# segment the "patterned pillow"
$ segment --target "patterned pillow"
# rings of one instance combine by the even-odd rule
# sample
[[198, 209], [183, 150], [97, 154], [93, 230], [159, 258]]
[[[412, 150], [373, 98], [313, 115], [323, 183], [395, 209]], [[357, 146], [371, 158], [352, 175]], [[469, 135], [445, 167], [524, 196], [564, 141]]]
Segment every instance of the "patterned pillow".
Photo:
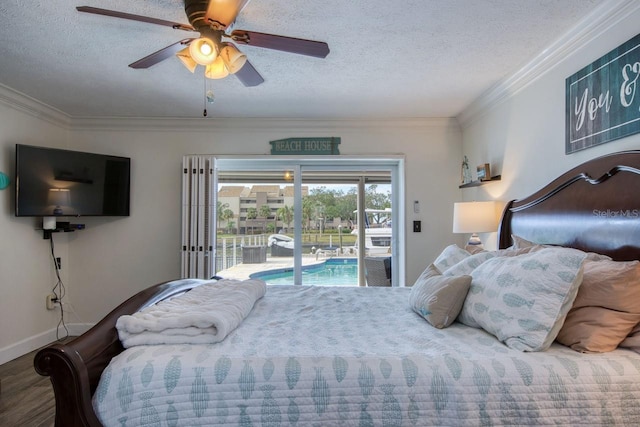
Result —
[[438, 276], [442, 274], [437, 268], [434, 264], [430, 264], [421, 274], [416, 281], [413, 286], [431, 277]]
[[409, 304], [411, 308], [433, 326], [440, 329], [450, 326], [454, 321], [460, 312], [471, 283], [471, 276], [460, 276], [456, 277], [439, 275], [422, 274], [411, 289], [409, 300]]
[[481, 264], [487, 260], [496, 257], [496, 252], [480, 252], [465, 258], [460, 261], [454, 265], [443, 271], [443, 275], [453, 276], [466, 275], [471, 274], [471, 272]]
[[494, 335], [508, 346], [521, 351], [542, 351], [547, 349], [556, 337], [575, 298], [583, 275], [583, 264], [586, 256], [584, 252], [567, 248], [546, 248], [534, 252], [513, 257], [497, 257], [484, 262], [472, 272], [472, 283], [458, 320], [468, 326], [479, 327]]
[[478, 252], [464, 259], [442, 272], [443, 275], [449, 275], [453, 276], [469, 274], [476, 268], [486, 260], [496, 257], [511, 257], [520, 255], [541, 249], [541, 246], [534, 246], [520, 249], [505, 249], [494, 251], [486, 251]]
[[470, 253], [454, 244], [453, 244], [446, 247], [433, 263], [434, 266], [440, 271], [444, 271], [448, 268], [456, 264], [460, 261], [470, 256]]

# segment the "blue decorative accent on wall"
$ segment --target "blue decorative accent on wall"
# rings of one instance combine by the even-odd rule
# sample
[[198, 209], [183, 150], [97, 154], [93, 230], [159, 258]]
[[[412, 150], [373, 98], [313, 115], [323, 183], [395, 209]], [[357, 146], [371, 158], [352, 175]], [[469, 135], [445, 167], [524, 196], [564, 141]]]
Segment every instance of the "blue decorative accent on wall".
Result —
[[5, 174], [1, 172], [0, 173], [0, 190], [4, 189], [8, 187], [10, 183], [10, 181], [9, 177]]

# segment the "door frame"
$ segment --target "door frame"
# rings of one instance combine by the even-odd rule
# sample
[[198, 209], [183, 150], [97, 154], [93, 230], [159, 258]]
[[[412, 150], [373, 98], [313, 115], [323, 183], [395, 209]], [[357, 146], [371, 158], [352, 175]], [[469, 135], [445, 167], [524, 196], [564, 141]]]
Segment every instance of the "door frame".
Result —
[[[294, 237], [296, 241], [301, 241], [302, 231], [302, 175], [309, 171], [338, 171], [361, 172], [365, 175], [367, 170], [388, 170], [391, 174], [392, 228], [392, 280], [393, 286], [405, 286], [406, 223], [405, 202], [405, 159], [403, 155], [385, 155], [367, 156], [363, 155], [315, 156], [311, 157], [297, 156], [231, 155], [212, 155], [214, 159], [214, 174], [215, 190], [213, 195], [214, 205], [214, 214], [217, 218], [216, 208], [218, 171], [244, 171], [248, 170], [257, 171], [294, 171]], [[294, 245], [294, 283], [301, 283], [302, 265], [302, 249], [300, 245]], [[213, 227], [213, 242], [217, 241], [217, 229]], [[215, 245], [213, 245], [215, 258]]]

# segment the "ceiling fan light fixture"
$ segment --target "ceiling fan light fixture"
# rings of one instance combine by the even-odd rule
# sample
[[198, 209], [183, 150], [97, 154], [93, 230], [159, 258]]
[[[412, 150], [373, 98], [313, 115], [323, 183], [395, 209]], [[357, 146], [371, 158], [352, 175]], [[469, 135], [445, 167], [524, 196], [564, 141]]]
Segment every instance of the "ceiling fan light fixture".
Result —
[[191, 42], [189, 46], [189, 52], [192, 58], [197, 64], [204, 65], [208, 65], [212, 63], [217, 59], [218, 53], [216, 45], [210, 38], [205, 37], [201, 37]]
[[205, 77], [212, 79], [219, 79], [227, 77], [229, 75], [229, 71], [225, 65], [220, 55], [212, 64], [206, 65], [205, 72]]
[[194, 61], [190, 54], [189, 49], [189, 47], [187, 47], [176, 53], [176, 55], [187, 69], [191, 72], [194, 73], [196, 68], [198, 64]]
[[234, 74], [240, 70], [245, 64], [247, 60], [246, 55], [238, 50], [233, 44], [225, 43], [223, 48], [221, 49], [220, 56], [224, 62], [224, 63], [231, 74]]

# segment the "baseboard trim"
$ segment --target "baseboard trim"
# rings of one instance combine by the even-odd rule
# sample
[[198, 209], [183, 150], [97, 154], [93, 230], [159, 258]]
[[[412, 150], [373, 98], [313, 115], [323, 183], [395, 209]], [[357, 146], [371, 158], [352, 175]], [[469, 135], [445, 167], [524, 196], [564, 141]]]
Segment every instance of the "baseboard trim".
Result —
[[[52, 329], [25, 339], [6, 347], [0, 349], [0, 364], [3, 364], [22, 356], [56, 341], [56, 328]], [[90, 329], [94, 324], [75, 323], [77, 324], [66, 324], [70, 336], [78, 336]], [[66, 331], [61, 330], [59, 334], [63, 336], [66, 335]]]

